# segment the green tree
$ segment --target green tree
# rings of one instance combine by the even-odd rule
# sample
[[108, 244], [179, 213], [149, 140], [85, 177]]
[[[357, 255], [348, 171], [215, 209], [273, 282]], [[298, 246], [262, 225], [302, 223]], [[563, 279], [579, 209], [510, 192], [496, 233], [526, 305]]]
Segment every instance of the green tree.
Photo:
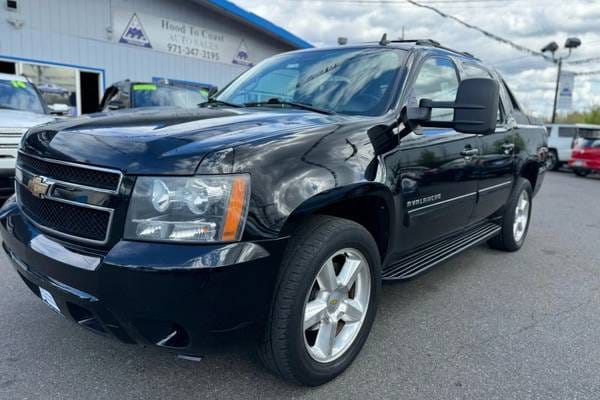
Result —
[[557, 122], [568, 123], [581, 123], [596, 124], [600, 124], [600, 105], [596, 105], [585, 111], [580, 111], [574, 112], [564, 115], [560, 115]]

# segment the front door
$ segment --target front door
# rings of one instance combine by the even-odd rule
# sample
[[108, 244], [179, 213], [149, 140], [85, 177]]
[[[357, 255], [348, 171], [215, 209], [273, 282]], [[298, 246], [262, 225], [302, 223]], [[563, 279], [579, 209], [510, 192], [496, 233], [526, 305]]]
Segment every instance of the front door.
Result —
[[[476, 199], [477, 185], [476, 166], [479, 139], [477, 135], [460, 133], [448, 128], [423, 128], [403, 138], [396, 150], [385, 155], [384, 160], [389, 180], [394, 188], [396, 196], [400, 196], [402, 208], [398, 223], [404, 228], [401, 234], [402, 242], [398, 244], [400, 251], [406, 251], [461, 229], [468, 224]], [[408, 96], [408, 105], [417, 105], [422, 97], [437, 101], [455, 101], [459, 80], [455, 64], [451, 59], [444, 57], [430, 57], [424, 60]], [[432, 120], [445, 121], [453, 119], [453, 110], [441, 109], [433, 109]]]

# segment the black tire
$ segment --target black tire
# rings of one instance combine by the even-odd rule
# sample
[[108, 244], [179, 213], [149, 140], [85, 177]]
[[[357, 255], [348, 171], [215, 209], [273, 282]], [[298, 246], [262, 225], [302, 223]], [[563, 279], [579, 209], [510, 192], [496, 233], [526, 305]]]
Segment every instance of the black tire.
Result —
[[548, 152], [546, 163], [546, 168], [549, 170], [556, 171], [560, 168], [561, 164], [559, 161], [558, 156], [556, 150], [552, 149]]
[[575, 168], [574, 173], [579, 177], [586, 177], [589, 173], [589, 171], [588, 170], [576, 169]]
[[[330, 216], [316, 216], [310, 218], [297, 229], [292, 236], [285, 253], [274, 292], [274, 298], [269, 318], [266, 325], [264, 341], [258, 348], [259, 357], [268, 369], [290, 383], [311, 386], [321, 385], [337, 377], [351, 364], [362, 348], [369, 334], [375, 317], [381, 284], [380, 259], [378, 248], [373, 238], [365, 228], [355, 222]], [[305, 345], [305, 333], [303, 329], [304, 303], [317, 275], [325, 261], [335, 252], [347, 248], [358, 249], [364, 256], [369, 265], [371, 285], [367, 311], [362, 324], [353, 342], [340, 357], [328, 363], [317, 362], [310, 355]]]
[[[522, 246], [526, 238], [531, 220], [532, 200], [532, 188], [530, 182], [524, 178], [519, 178], [506, 206], [502, 220], [502, 228], [499, 234], [488, 241], [489, 246], [495, 249], [511, 252], [519, 250]], [[528, 198], [529, 204], [527, 219], [525, 230], [520, 239], [516, 241], [513, 227], [517, 215], [517, 205], [521, 196], [525, 192]]]

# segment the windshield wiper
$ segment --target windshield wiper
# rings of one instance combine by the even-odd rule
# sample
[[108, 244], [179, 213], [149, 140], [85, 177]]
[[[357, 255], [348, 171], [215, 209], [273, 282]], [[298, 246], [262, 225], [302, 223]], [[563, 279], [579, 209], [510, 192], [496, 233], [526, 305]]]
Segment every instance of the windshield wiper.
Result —
[[207, 107], [210, 105], [222, 105], [236, 108], [240, 108], [245, 107], [245, 105], [233, 103], [213, 98], [210, 98], [206, 101], [198, 104], [198, 107]]
[[336, 113], [331, 110], [321, 108], [313, 106], [310, 104], [282, 100], [278, 98], [272, 98], [265, 102], [258, 102], [244, 103], [244, 106], [248, 107], [261, 106], [282, 105], [286, 105], [292, 107], [311, 111], [327, 115], [332, 115]]

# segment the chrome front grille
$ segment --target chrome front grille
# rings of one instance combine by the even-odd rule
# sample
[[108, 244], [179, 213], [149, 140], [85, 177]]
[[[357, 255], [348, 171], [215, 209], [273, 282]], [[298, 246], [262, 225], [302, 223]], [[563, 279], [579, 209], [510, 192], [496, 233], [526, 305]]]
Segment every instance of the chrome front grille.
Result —
[[27, 130], [26, 128], [7, 128], [1, 127], [0, 130], [0, 135], [3, 136], [20, 136], [24, 134]]
[[69, 235], [69, 237], [78, 238], [104, 243], [109, 229], [112, 213], [106, 210], [101, 210], [79, 206], [63, 202], [35, 196], [24, 185], [18, 185], [17, 192], [22, 209], [35, 223], [56, 233], [65, 235]]
[[116, 192], [118, 189], [121, 179], [121, 173], [117, 171], [100, 168], [85, 166], [78, 164], [66, 162], [61, 162], [33, 156], [20, 152], [17, 161], [17, 165], [23, 169], [32, 173], [69, 183]]
[[109, 239], [114, 210], [110, 205], [113, 198], [117, 196], [122, 178], [120, 171], [42, 158], [19, 152], [17, 161], [16, 178], [16, 192], [19, 205], [25, 216], [42, 230], [50, 234], [76, 241], [100, 245], [106, 244]]

